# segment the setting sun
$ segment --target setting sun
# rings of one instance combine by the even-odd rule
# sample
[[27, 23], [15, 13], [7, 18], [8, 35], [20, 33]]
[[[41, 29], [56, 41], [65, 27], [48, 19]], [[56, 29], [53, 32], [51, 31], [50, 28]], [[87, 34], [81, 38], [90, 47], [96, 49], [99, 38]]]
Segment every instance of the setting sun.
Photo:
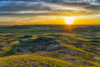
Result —
[[75, 18], [73, 17], [66, 17], [65, 20], [66, 24], [70, 25], [74, 22]]

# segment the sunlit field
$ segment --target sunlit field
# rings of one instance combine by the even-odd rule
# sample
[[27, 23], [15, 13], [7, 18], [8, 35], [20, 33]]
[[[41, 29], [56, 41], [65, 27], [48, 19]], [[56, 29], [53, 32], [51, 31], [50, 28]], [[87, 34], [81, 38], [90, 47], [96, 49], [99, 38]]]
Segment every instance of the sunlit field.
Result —
[[[4, 26], [0, 27], [0, 67], [37, 67], [100, 67], [100, 29], [99, 31], [100, 26], [98, 25], [82, 25], [78, 26], [74, 25], [70, 25], [70, 22], [69, 25], [22, 25], [8, 26]], [[68, 18], [71, 19], [73, 18]], [[71, 22], [73, 21], [68, 21]]]

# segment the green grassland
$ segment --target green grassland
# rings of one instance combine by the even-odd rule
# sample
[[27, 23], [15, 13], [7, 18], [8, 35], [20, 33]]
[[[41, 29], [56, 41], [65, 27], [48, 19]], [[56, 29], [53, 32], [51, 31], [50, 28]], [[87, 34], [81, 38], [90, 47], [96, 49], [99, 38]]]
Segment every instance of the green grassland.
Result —
[[68, 26], [64, 25], [25, 25], [23, 26], [18, 26], [0, 27], [0, 67], [100, 67], [100, 30], [100, 26], [72, 26], [72, 29], [70, 30], [68, 30]]

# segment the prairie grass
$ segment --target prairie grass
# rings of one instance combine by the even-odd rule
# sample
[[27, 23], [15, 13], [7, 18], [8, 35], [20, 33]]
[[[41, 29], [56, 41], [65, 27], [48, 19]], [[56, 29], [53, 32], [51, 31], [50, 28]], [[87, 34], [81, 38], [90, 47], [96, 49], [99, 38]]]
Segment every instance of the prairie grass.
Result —
[[[7, 27], [0, 28], [0, 50], [1, 48], [0, 55], [0, 66], [2, 67], [6, 67], [8, 64], [8, 67], [20, 67], [18, 66], [25, 67], [69, 67], [100, 67], [100, 41], [100, 30], [94, 30], [94, 28], [91, 28], [91, 30], [86, 29], [82, 28], [84, 29], [78, 27], [78, 29], [76, 28], [69, 32], [67, 29], [62, 26], [51, 25], [34, 25], [32, 26], [26, 26], [26, 28], [20, 27], [15, 28], [11, 26], [12, 27], [6, 28]], [[49, 52], [45, 50], [37, 50], [33, 52], [32, 51], [22, 52], [16, 52], [13, 54], [8, 54], [11, 56], [6, 56], [7, 53], [12, 50], [13, 46], [16, 46], [17, 44], [18, 49], [21, 46], [27, 48], [26, 46], [31, 44], [29, 43], [24, 46], [26, 44], [20, 42], [26, 42], [32, 40], [34, 40], [41, 36], [54, 39], [60, 44], [56, 46], [62, 46], [66, 47], [66, 48], [58, 50], [51, 51]], [[41, 44], [39, 43], [36, 45], [38, 46], [44, 43], [41, 42]], [[36, 43], [31, 43], [32, 47], [34, 47], [33, 45]], [[32, 36], [28, 38], [24, 36]], [[47, 46], [47, 50], [49, 47], [50, 46]], [[19, 42], [20, 44], [18, 47]], [[14, 39], [13, 41], [11, 40]], [[93, 58], [96, 57], [98, 58]], [[54, 48], [53, 46], [52, 48]], [[94, 31], [96, 32], [93, 32]], [[8, 42], [10, 43], [7, 43]]]

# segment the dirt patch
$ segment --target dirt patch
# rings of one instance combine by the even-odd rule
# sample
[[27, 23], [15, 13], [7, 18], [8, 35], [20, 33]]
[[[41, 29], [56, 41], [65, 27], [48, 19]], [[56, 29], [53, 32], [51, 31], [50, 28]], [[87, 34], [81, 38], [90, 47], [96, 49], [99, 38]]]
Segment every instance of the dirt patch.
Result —
[[92, 58], [99, 60], [100, 60], [100, 57], [96, 56], [95, 56]]
[[8, 39], [10, 40], [6, 41], [6, 44], [10, 44], [12, 42], [16, 40], [14, 39]]
[[52, 52], [50, 51], [55, 51], [67, 48], [64, 46], [55, 46], [45, 51]]

